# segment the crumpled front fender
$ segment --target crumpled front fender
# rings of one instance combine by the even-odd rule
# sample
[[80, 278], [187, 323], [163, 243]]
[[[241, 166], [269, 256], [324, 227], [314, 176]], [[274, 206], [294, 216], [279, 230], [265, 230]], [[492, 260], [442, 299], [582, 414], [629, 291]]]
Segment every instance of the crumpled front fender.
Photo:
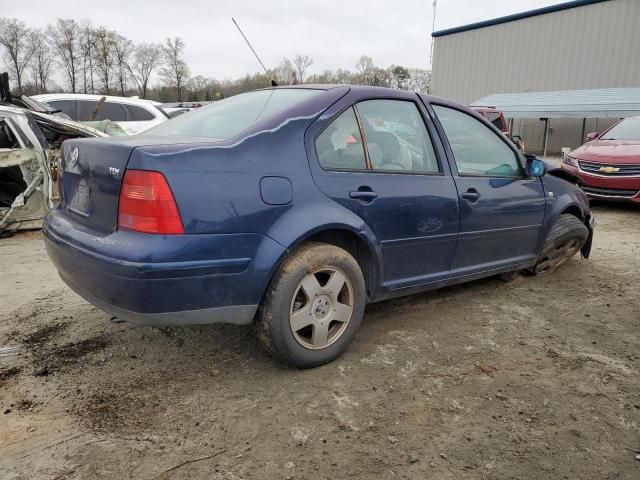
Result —
[[587, 240], [581, 249], [581, 253], [582, 257], [586, 259], [589, 258], [592, 246], [593, 239], [595, 226], [595, 219], [592, 213], [590, 211], [585, 220], [585, 224], [589, 231], [589, 235]]

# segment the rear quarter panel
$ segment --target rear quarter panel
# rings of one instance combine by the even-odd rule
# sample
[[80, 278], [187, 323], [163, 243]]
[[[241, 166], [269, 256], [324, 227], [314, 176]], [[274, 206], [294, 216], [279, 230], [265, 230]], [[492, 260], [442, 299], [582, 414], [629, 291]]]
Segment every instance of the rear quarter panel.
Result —
[[[305, 146], [305, 131], [321, 112], [347, 92], [347, 88], [341, 87], [325, 92], [326, 98], [320, 103], [298, 111], [288, 112], [256, 126], [240, 138], [220, 142], [173, 145], [140, 146], [132, 152], [127, 168], [160, 171], [165, 175], [178, 205], [186, 234], [222, 234], [257, 233], [268, 237], [284, 247], [285, 251], [279, 258], [264, 258], [257, 251], [255, 257], [273, 263], [269, 276], [273, 273], [283, 256], [305, 239], [317, 231], [334, 228], [348, 229], [372, 243], [376, 240], [361, 219], [348, 210], [329, 199], [317, 190], [310, 173]], [[275, 177], [291, 184], [291, 202], [270, 205], [264, 201], [265, 191], [261, 189], [261, 180]]]

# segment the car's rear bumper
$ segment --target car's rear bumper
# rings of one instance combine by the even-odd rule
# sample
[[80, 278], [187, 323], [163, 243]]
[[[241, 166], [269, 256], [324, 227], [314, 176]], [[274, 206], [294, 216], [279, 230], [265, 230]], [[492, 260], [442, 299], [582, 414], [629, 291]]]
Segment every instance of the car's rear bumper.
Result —
[[149, 325], [179, 325], [213, 323], [247, 324], [252, 321], [274, 265], [284, 252], [284, 247], [264, 235], [256, 234], [155, 236], [126, 231], [117, 231], [105, 236], [79, 228], [56, 209], [46, 217], [43, 227], [46, 249], [61, 277], [71, 288], [91, 303], [110, 314], [130, 322]]
[[626, 176], [598, 175], [585, 172], [580, 168], [562, 163], [562, 168], [572, 173], [580, 178], [584, 184], [581, 187], [588, 196], [593, 199], [600, 199], [610, 201], [620, 201], [625, 202], [640, 203], [640, 177]]

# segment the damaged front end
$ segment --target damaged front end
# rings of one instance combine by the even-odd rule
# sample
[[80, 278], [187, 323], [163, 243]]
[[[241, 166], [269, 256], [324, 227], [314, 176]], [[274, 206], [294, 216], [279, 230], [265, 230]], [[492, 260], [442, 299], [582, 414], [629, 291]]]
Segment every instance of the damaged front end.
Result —
[[58, 199], [57, 180], [60, 148], [63, 141], [70, 138], [99, 137], [108, 135], [94, 129], [63, 118], [10, 106], [0, 105], [0, 233], [18, 230], [40, 228], [45, 215], [55, 204]]

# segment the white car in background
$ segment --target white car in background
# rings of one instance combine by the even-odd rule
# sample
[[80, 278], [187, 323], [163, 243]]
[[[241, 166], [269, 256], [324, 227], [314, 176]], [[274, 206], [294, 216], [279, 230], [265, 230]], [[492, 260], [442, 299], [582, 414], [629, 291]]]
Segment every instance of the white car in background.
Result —
[[165, 113], [171, 118], [181, 115], [190, 111], [193, 108], [185, 107], [167, 107], [163, 105], [162, 108]]
[[139, 99], [135, 97], [124, 97], [100, 95], [64, 93], [57, 94], [43, 94], [30, 97], [39, 102], [45, 103], [69, 116], [73, 120], [81, 122], [90, 121], [100, 99], [106, 98], [94, 120], [110, 120], [116, 123], [129, 135], [140, 133], [168, 119], [168, 115], [160, 108], [161, 103], [148, 100]]

